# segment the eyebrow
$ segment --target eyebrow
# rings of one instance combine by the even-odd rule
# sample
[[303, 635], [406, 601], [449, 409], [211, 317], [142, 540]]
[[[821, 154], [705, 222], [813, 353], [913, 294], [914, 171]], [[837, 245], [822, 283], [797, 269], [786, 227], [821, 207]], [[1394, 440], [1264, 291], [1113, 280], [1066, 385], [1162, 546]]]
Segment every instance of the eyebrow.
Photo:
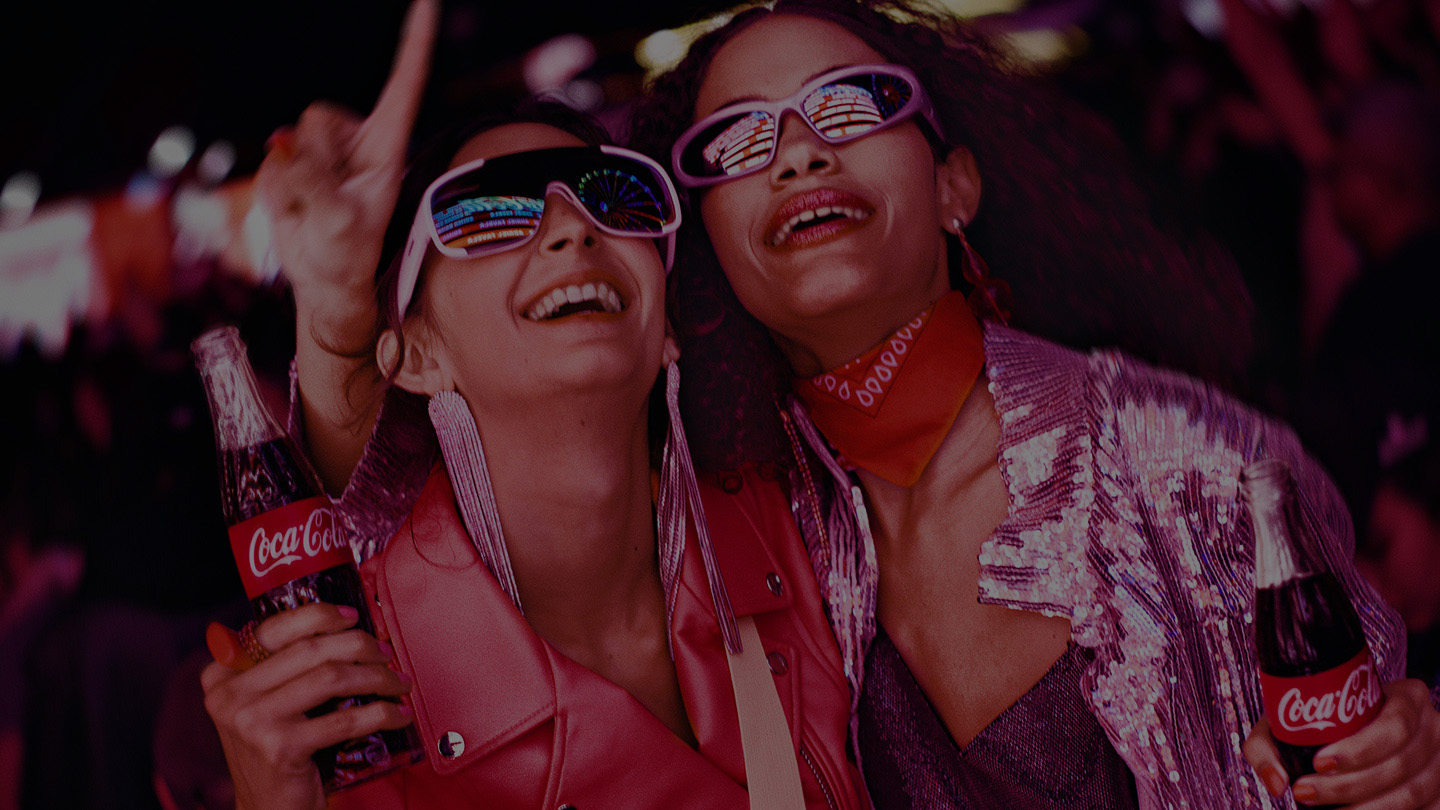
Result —
[[[836, 70], [864, 63], [849, 63], [829, 66], [811, 74], [800, 83], [802, 88], [809, 84], [819, 77]], [[748, 95], [732, 99], [716, 107], [715, 112], [740, 104], [758, 101], [769, 101], [763, 97], [756, 95]]]

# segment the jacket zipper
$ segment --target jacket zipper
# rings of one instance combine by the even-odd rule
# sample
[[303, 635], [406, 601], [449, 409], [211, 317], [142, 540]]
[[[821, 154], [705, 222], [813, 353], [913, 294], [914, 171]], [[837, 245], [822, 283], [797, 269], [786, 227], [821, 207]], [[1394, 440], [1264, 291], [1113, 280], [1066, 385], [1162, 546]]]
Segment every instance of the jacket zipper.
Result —
[[806, 763], [820, 787], [830, 810], [838, 810], [838, 806], [828, 783], [812, 758], [806, 747], [802, 744], [799, 749], [800, 756]]

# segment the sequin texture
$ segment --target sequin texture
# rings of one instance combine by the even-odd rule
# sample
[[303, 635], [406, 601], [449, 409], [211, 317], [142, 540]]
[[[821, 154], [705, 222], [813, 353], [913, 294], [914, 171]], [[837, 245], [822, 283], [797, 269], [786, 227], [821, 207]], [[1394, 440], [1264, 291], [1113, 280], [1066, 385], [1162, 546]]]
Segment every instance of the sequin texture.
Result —
[[[1239, 471], [1250, 461], [1268, 457], [1284, 458], [1296, 472], [1303, 516], [1317, 536], [1330, 539], [1323, 554], [1355, 604], [1384, 681], [1402, 676], [1404, 643], [1402, 623], [1352, 567], [1353, 530], [1348, 512], [1325, 472], [1306, 455], [1291, 430], [1192, 378], [1156, 369], [1116, 352], [1079, 353], [999, 325], [986, 324], [987, 375], [1002, 430], [997, 457], [1010, 497], [1010, 513], [981, 548], [979, 600], [1071, 619], [1072, 640], [1095, 653], [1080, 681], [1091, 711], [1132, 773], [1144, 807], [1229, 808], [1289, 807], [1289, 799], [1272, 800], [1241, 753], [1241, 744], [1261, 710], [1252, 633], [1254, 542], [1249, 520], [1239, 502]], [[842, 649], [866, 651], [874, 633], [873, 615], [835, 625]], [[863, 578], [829, 585], [855, 604], [874, 606], [874, 583]], [[817, 559], [821, 582], [835, 579], [836, 569]], [[860, 672], [854, 672], [851, 688], [862, 690]]]

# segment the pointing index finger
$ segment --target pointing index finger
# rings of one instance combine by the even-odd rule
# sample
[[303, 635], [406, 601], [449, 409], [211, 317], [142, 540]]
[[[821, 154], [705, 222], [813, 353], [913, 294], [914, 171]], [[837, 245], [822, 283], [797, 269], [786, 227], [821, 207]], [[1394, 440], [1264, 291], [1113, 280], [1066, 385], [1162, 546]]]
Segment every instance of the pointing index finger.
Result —
[[391, 72], [371, 114], [364, 122], [358, 134], [356, 151], [377, 163], [403, 163], [406, 148], [424, 91], [438, 25], [439, 0], [412, 0], [406, 13], [399, 44]]

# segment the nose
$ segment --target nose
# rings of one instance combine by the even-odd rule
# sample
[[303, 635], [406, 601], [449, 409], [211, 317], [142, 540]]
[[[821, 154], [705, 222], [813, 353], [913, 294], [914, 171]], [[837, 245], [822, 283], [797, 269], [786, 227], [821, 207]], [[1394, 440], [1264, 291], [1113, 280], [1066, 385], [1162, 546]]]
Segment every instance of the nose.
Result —
[[794, 111], [786, 111], [782, 115], [779, 125], [780, 130], [776, 137], [774, 158], [770, 167], [770, 178], [772, 183], [781, 184], [794, 180], [807, 174], [832, 171], [837, 166], [837, 156], [832, 146], [820, 138], [816, 132]]
[[572, 246], [594, 247], [598, 242], [599, 232], [592, 221], [564, 194], [557, 191], [549, 191], [545, 199], [545, 205], [537, 241], [544, 252], [560, 252]]

